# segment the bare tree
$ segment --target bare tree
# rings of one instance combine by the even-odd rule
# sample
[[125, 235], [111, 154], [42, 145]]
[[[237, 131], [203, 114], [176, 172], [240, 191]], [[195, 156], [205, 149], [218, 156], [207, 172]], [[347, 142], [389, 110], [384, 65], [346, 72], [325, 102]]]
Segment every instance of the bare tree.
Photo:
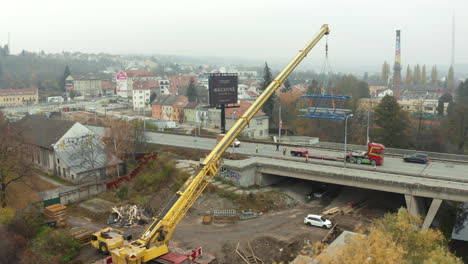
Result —
[[12, 125], [0, 111], [0, 203], [2, 207], [7, 207], [6, 195], [8, 187], [13, 183], [21, 180], [26, 177], [30, 176], [33, 168], [30, 152], [21, 128], [17, 126]]
[[78, 154], [80, 159], [79, 166], [85, 167], [90, 170], [98, 168], [100, 156], [104, 154], [104, 145], [98, 140], [94, 134], [90, 133], [82, 137], [81, 141], [74, 144], [72, 146]]

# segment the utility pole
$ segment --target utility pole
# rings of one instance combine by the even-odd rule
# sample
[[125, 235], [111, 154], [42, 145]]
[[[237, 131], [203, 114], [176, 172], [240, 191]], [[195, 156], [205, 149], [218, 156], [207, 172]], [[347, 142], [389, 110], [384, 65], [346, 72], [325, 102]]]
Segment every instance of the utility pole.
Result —
[[279, 106], [279, 122], [278, 137], [278, 141], [277, 143], [281, 142], [280, 141], [281, 135], [282, 124], [281, 113], [281, 103]]
[[367, 120], [367, 142], [365, 143], [369, 144], [370, 141], [369, 134], [370, 118], [370, 110], [368, 110], [367, 117], [368, 117]]
[[346, 169], [346, 163], [347, 147], [347, 121], [349, 117], [353, 117], [353, 114], [352, 114], [345, 116], [345, 127], [344, 144], [344, 164], [343, 164]]

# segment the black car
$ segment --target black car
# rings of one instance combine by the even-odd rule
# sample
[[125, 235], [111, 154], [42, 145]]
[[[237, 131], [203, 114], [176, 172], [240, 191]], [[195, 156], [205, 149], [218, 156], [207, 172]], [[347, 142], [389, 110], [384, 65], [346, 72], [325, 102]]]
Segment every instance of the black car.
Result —
[[404, 161], [407, 162], [420, 163], [425, 164], [430, 161], [428, 155], [419, 153], [415, 153], [411, 155], [405, 155], [403, 158]]

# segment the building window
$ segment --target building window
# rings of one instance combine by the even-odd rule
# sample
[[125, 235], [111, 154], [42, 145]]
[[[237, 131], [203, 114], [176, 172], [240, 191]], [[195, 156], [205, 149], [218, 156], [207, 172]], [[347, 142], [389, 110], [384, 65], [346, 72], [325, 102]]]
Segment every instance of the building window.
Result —
[[60, 160], [58, 159], [57, 158], [57, 163], [60, 164]]
[[263, 125], [263, 120], [260, 119], [259, 121], [257, 118], [257, 125], [259, 126]]

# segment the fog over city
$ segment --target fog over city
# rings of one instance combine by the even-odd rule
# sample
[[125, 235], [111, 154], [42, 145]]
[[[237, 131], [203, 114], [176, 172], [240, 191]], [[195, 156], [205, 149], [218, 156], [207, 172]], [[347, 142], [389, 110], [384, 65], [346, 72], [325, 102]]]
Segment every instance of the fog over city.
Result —
[[[217, 1], [213, 0], [191, 1], [187, 0], [165, 1], [138, 0], [134, 1], [99, 1], [83, 0], [70, 5], [58, 0], [35, 1], [21, 1], [3, 2], [0, 20], [0, 43], [6, 43], [10, 31], [12, 52], [17, 53], [23, 50], [53, 52], [70, 51], [115, 53], [164, 54], [195, 56], [227, 57], [284, 63], [315, 34], [322, 24], [330, 23], [331, 33], [328, 40], [330, 48], [330, 60], [337, 67], [380, 65], [385, 60], [394, 61], [395, 29], [402, 29], [402, 64], [418, 63], [450, 65], [452, 34], [452, 18], [455, 11], [456, 23], [456, 63], [468, 63], [468, 51], [460, 49], [468, 44], [468, 25], [468, 19], [465, 15], [468, 10], [468, 2], [463, 0], [397, 1], [368, 0], [348, 1], [307, 1], [303, 0], [285, 1]], [[315, 57], [314, 61], [308, 60], [306, 64], [320, 65], [321, 61]], [[317, 48], [312, 53], [323, 53], [323, 49]]]

